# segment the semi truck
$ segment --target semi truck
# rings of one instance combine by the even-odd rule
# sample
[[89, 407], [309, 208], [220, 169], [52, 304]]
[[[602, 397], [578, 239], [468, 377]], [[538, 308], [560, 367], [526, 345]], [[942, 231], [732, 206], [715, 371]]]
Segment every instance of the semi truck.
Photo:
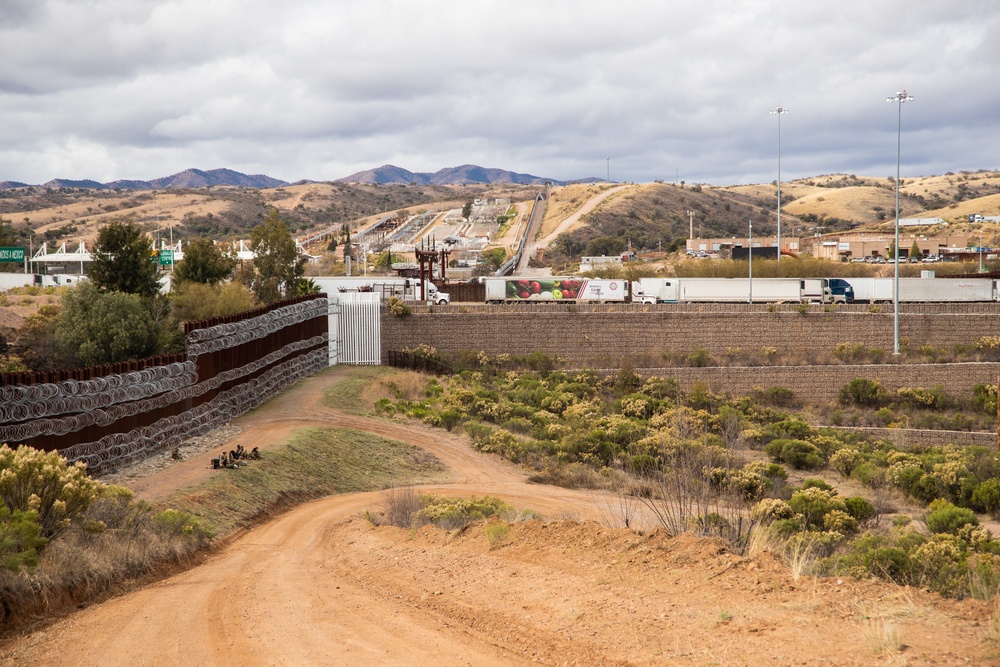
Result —
[[[899, 302], [985, 302], [998, 300], [997, 281], [985, 278], [945, 278], [924, 277], [920, 278], [899, 278]], [[889, 303], [894, 301], [894, 278], [849, 278], [845, 280], [850, 283], [854, 290], [854, 301], [865, 303]]]
[[564, 277], [542, 278], [510, 278], [490, 277], [483, 279], [485, 287], [485, 299], [487, 303], [546, 302], [550, 303], [573, 302], [625, 302], [627, 298], [627, 280], [605, 280]]
[[[411, 278], [398, 278], [382, 276], [372, 276], [368, 277], [318, 277], [312, 279], [327, 295], [335, 295], [339, 293], [362, 292], [371, 292], [378, 293], [383, 301], [393, 296], [412, 302], [419, 301], [421, 297], [419, 279]], [[430, 280], [424, 280], [424, 297], [426, 301], [436, 304], [441, 305], [450, 303], [450, 294], [439, 290]]]
[[828, 279], [818, 278], [761, 278], [757, 279], [743, 278], [644, 278], [632, 283], [632, 302], [649, 303], [721, 302], [767, 302], [822, 303], [847, 302], [849, 295], [843, 294], [835, 296], [831, 291]]

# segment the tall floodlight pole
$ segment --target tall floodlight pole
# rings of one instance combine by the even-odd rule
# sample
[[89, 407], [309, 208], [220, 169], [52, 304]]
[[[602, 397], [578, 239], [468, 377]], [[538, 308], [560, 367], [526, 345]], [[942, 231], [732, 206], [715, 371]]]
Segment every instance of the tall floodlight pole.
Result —
[[751, 305], [753, 303], [752, 288], [752, 246], [753, 248], [752, 239], [752, 218], [749, 222], [748, 251], [749, 277], [749, 296], [748, 301]]
[[607, 157], [607, 180], [610, 184], [610, 157]]
[[776, 115], [778, 120], [778, 164], [777, 187], [777, 258], [780, 262], [781, 252], [781, 196], [780, 192], [781, 174], [781, 129], [780, 119], [782, 115], [788, 112], [788, 110], [779, 106], [769, 112], [772, 115]]
[[901, 137], [901, 112], [902, 104], [913, 100], [913, 97], [904, 90], [887, 98], [886, 102], [897, 104], [898, 109], [897, 120], [897, 170], [895, 186], [895, 233], [894, 258], [894, 355], [900, 355], [899, 330], [899, 226], [900, 206], [899, 202], [900, 192], [900, 159]]

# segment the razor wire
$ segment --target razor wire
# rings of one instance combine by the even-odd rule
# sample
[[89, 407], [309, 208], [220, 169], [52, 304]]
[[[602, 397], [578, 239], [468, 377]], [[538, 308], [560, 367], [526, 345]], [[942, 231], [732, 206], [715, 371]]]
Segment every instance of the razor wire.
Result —
[[192, 331], [186, 336], [186, 349], [190, 358], [241, 345], [270, 335], [284, 328], [312, 319], [327, 316], [328, 305], [325, 299], [315, 299], [286, 306], [253, 318], [232, 323], [227, 323]]
[[260, 376], [221, 393], [210, 401], [189, 411], [159, 420], [153, 424], [124, 433], [110, 434], [94, 442], [77, 444], [58, 451], [71, 462], [81, 461], [85, 463], [90, 474], [97, 475], [110, 472], [176, 446], [187, 439], [207, 433], [256, 407], [284, 388], [327, 367], [327, 353], [325, 349], [317, 349], [275, 366]]
[[84, 412], [58, 418], [38, 418], [23, 423], [0, 426], [0, 441], [20, 442], [41, 436], [60, 436], [92, 426], [108, 426], [121, 419], [164, 408], [170, 405], [203, 395], [227, 383], [258, 372], [284, 358], [312, 347], [321, 347], [321, 351], [326, 355], [327, 337], [320, 335], [306, 340], [293, 342], [246, 365], [225, 371], [204, 382], [194, 384], [188, 383], [155, 396], [104, 407], [94, 407]]
[[93, 411], [129, 401], [137, 401], [168, 392], [180, 390], [197, 382], [197, 368], [193, 360], [85, 380], [69, 380], [53, 383], [0, 387], [0, 423], [17, 422], [68, 413]]

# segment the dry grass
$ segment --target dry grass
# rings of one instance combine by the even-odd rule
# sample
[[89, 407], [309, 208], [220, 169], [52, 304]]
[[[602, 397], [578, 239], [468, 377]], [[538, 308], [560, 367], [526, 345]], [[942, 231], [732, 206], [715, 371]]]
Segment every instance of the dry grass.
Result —
[[876, 617], [864, 619], [861, 626], [861, 637], [871, 648], [872, 652], [877, 655], [892, 654], [897, 652], [904, 648], [901, 637], [901, 629], [895, 622], [882, 618]]
[[402, 528], [411, 528], [413, 521], [413, 515], [423, 508], [424, 504], [416, 490], [411, 486], [397, 487], [393, 486], [383, 491], [383, 512], [384, 522], [390, 525]]
[[544, 238], [551, 234], [563, 221], [583, 206], [588, 200], [610, 188], [615, 186], [611, 184], [598, 183], [600, 184], [575, 184], [553, 188], [550, 192], [544, 216], [538, 238]]
[[197, 521], [171, 513], [179, 521], [165, 520], [165, 514], [154, 514], [149, 506], [124, 497], [97, 500], [85, 514], [89, 523], [100, 521], [106, 526], [100, 532], [82, 528], [83, 524], [77, 524], [51, 541], [41, 554], [38, 565], [33, 571], [22, 570], [15, 572], [0, 568], [0, 601], [3, 611], [3, 624], [11, 628], [40, 612], [87, 601], [121, 583], [134, 580], [164, 566], [184, 561], [206, 545], [211, 536]]
[[419, 373], [380, 366], [355, 367], [348, 377], [329, 387], [324, 393], [322, 400], [324, 406], [355, 414], [365, 414], [371, 411], [376, 402], [384, 398], [396, 401], [402, 400], [413, 401], [422, 399], [427, 386], [427, 378]]
[[418, 401], [424, 397], [427, 389], [427, 377], [414, 371], [396, 371], [389, 374], [381, 375], [377, 377], [366, 387], [361, 391], [360, 398], [362, 404], [372, 406], [382, 398], [387, 398], [397, 401], [406, 401], [411, 402]]

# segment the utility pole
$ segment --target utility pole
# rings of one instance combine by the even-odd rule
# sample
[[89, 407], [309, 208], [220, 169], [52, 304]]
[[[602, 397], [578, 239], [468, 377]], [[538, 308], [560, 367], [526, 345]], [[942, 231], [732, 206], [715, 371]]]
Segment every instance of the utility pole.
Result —
[[784, 108], [779, 106], [769, 112], [772, 115], [776, 115], [778, 119], [778, 163], [777, 190], [777, 260], [780, 261], [781, 253], [781, 195], [780, 191], [781, 177], [781, 125], [780, 121], [781, 115], [789, 111]]
[[752, 219], [749, 220], [748, 239], [748, 253], [749, 275], [749, 297], [748, 301], [751, 305], [753, 303], [752, 280], [752, 238]]

